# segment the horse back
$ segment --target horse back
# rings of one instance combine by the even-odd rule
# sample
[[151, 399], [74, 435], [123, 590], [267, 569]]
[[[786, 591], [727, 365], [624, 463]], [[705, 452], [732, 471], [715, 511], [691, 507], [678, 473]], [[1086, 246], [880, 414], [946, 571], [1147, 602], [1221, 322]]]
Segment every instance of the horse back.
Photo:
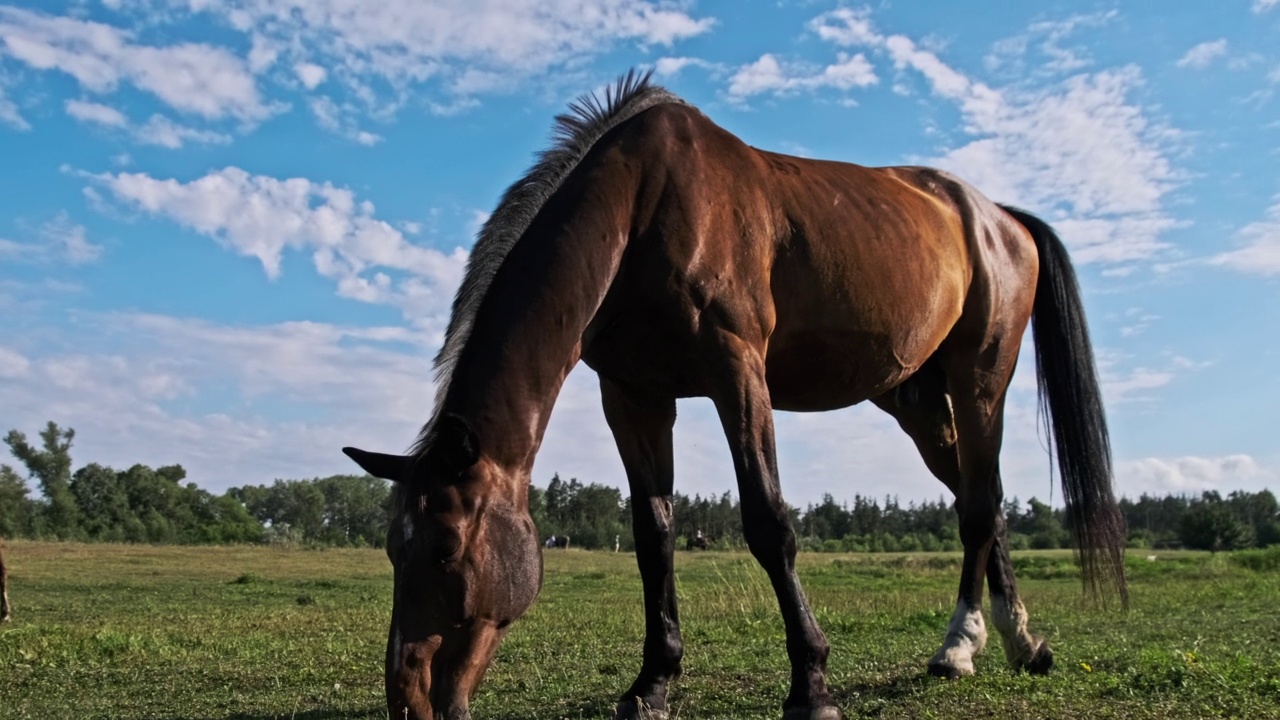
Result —
[[884, 392], [916, 371], [938, 348], [967, 313], [988, 314], [995, 295], [987, 267], [1019, 265], [999, 259], [1009, 243], [1031, 242], [1001, 223], [999, 209], [967, 185], [941, 172], [920, 168], [876, 168], [789, 156], [753, 149], [688, 105], [662, 105], [643, 112], [618, 131], [601, 152], [617, 167], [633, 174], [634, 199], [628, 252], [590, 335], [601, 347], [583, 349], [587, 363], [608, 375], [611, 356], [634, 372], [668, 373], [680, 394], [699, 394], [696, 372], [687, 364], [708, 333], [729, 332], [756, 346], [765, 356], [769, 386], [775, 408], [818, 411], [850, 405]]

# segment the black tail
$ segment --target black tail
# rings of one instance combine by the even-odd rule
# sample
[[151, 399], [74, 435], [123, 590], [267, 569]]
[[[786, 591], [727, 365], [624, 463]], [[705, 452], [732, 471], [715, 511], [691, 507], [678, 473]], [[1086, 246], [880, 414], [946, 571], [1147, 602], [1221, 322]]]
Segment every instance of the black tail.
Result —
[[1000, 206], [1030, 232], [1038, 249], [1040, 265], [1032, 317], [1039, 396], [1046, 429], [1053, 437], [1066, 507], [1066, 517], [1075, 539], [1086, 587], [1095, 594], [1104, 593], [1113, 581], [1125, 606], [1128, 596], [1123, 563], [1126, 530], [1113, 493], [1110, 442], [1093, 353], [1076, 275], [1065, 247], [1051, 227], [1037, 217], [1015, 208]]

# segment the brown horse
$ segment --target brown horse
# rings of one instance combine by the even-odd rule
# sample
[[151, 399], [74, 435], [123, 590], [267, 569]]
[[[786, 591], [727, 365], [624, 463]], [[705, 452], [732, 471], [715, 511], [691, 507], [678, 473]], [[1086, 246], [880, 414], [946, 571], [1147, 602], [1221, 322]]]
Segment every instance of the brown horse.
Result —
[[829, 646], [811, 611], [794, 568], [796, 543], [779, 486], [771, 408], [820, 412], [870, 400], [899, 421], [932, 472], [956, 495], [964, 555], [955, 615], [928, 672], [949, 677], [969, 675], [987, 636], [981, 611], [984, 576], [1008, 660], [1014, 668], [1046, 673], [1053, 653], [1028, 630], [1004, 539], [999, 466], [1004, 402], [1025, 328], [1034, 322], [1039, 382], [1087, 587], [1114, 583], [1123, 596], [1122, 524], [1113, 499], [1108, 436], [1078, 287], [1065, 248], [1047, 225], [1026, 213], [998, 206], [952, 175], [921, 167], [877, 168], [784, 156], [750, 147], [647, 78], [628, 74], [602, 102], [586, 97], [558, 120], [558, 141], [505, 195], [478, 237], [437, 362], [437, 404], [410, 454], [400, 456], [345, 449], [369, 473], [398, 482], [399, 514], [389, 538], [395, 570], [394, 602], [386, 660], [386, 694], [391, 717], [467, 719], [470, 699], [510, 625], [529, 608], [541, 588], [541, 547], [526, 504], [531, 469], [563, 380], [580, 359], [598, 373], [604, 408], [627, 474], [647, 622], [640, 673], [617, 705], [618, 718], [666, 716], [668, 683], [680, 672], [682, 649], [673, 572], [673, 430], [677, 397], [709, 396], [718, 411], [733, 458], [748, 546], [768, 574], [779, 600], [792, 672], [785, 718], [839, 718], [824, 678]]

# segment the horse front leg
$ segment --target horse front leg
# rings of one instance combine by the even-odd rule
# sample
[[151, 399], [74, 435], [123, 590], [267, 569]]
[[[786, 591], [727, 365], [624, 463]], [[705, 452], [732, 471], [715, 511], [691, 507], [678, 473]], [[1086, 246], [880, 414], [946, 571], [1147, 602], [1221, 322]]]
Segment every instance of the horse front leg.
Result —
[[744, 535], [749, 548], [768, 575], [778, 599], [786, 633], [786, 645], [792, 673], [790, 691], [784, 703], [784, 720], [838, 720], [841, 716], [826, 687], [826, 663], [830, 647], [811, 610], [795, 570], [796, 539], [780, 489], [776, 457], [771, 401], [765, 378], [765, 366], [762, 353], [736, 336], [725, 335], [718, 350], [728, 363], [716, 373], [717, 389], [713, 398], [732, 453], [740, 493]]
[[636, 556], [643, 584], [646, 629], [641, 670], [632, 685], [621, 697], [615, 711], [615, 720], [653, 719], [667, 719], [667, 691], [669, 682], [680, 674], [683, 646], [680, 632], [674, 573], [675, 537], [672, 500], [674, 474], [672, 440], [676, 409], [674, 398], [656, 399], [632, 392], [602, 377], [600, 381], [605, 416], [614, 436], [626, 473], [630, 489]]

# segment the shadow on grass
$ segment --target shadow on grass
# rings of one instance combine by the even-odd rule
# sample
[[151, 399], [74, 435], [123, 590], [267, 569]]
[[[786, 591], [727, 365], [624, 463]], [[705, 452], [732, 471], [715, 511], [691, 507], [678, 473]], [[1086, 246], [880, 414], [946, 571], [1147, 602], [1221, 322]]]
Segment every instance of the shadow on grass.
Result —
[[486, 713], [485, 716], [494, 720], [542, 720], [548, 717], [576, 719], [581, 718], [609, 718], [613, 717], [616, 699], [604, 699], [596, 697], [589, 699], [582, 698], [569, 700], [562, 706], [558, 705], [553, 712], [544, 711], [539, 713], [504, 711], [493, 713]]
[[163, 720], [386, 720], [387, 714], [384, 708], [380, 706], [372, 706], [364, 711], [350, 710], [312, 710], [293, 713], [233, 713], [226, 715], [179, 716], [166, 716]]
[[919, 672], [885, 679], [854, 683], [831, 689], [833, 698], [842, 708], [879, 703], [889, 703], [920, 695], [931, 685], [942, 681]]

